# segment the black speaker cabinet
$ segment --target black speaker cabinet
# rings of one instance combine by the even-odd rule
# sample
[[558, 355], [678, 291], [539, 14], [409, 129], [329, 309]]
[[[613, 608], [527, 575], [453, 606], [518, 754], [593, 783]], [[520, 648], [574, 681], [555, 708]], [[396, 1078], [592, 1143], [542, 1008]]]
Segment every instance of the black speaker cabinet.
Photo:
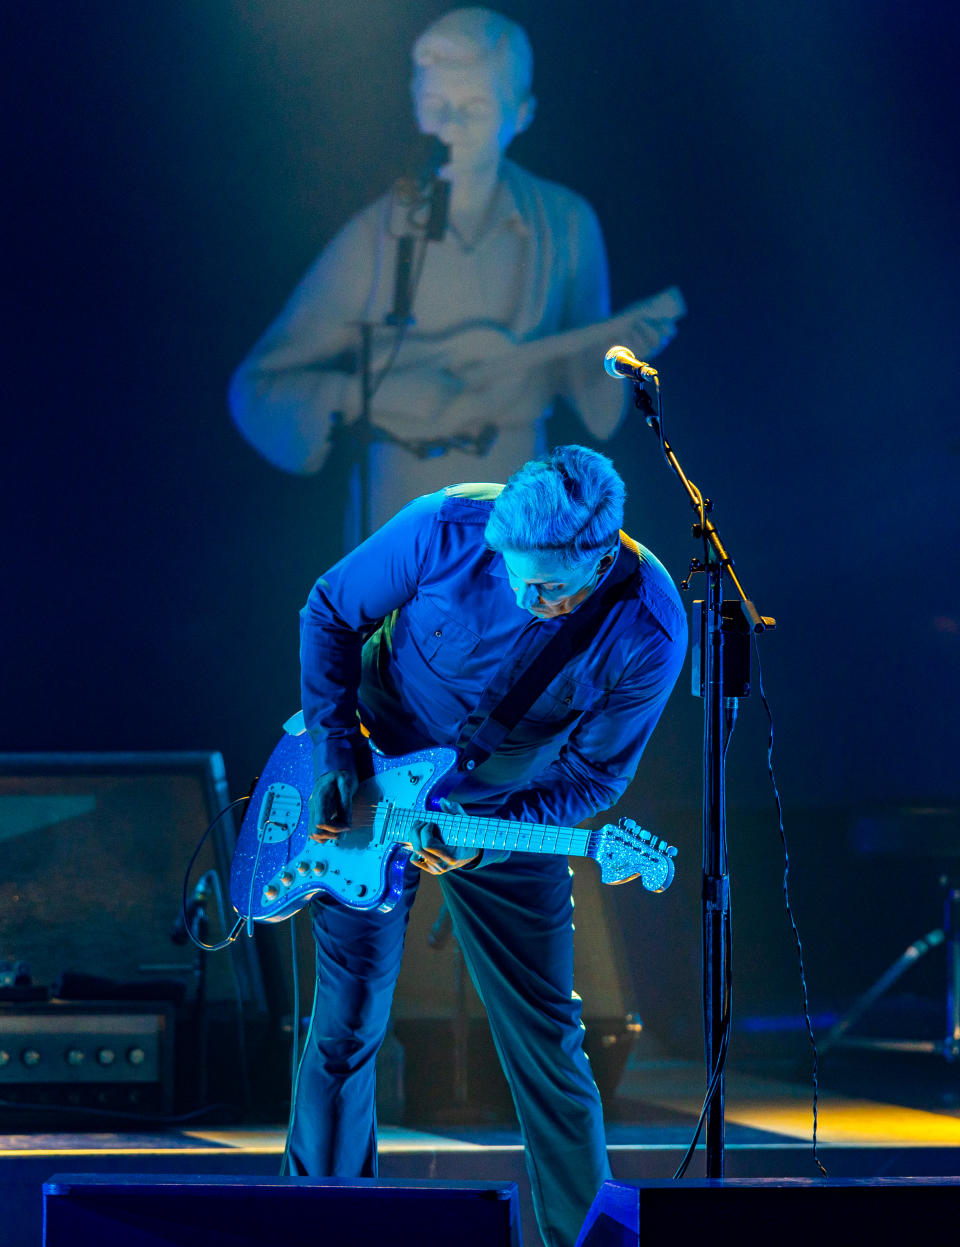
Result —
[[[34, 982], [49, 986], [67, 969], [127, 982], [181, 978], [190, 983], [195, 960], [191, 946], [176, 947], [169, 937], [181, 905], [182, 882], [186, 866], [207, 825], [229, 801], [222, 757], [217, 751], [165, 753], [0, 754], [0, 839], [4, 856], [0, 885], [0, 958], [29, 962]], [[249, 940], [240, 939], [231, 951], [208, 959], [207, 999], [233, 1002], [239, 992], [247, 1009], [262, 1013], [265, 1006], [259, 963]], [[214, 867], [226, 882], [236, 832], [229, 814], [215, 827], [196, 872]], [[225, 895], [228, 921], [233, 914]]]
[[873, 1247], [900, 1247], [920, 1236], [955, 1238], [960, 1221], [960, 1178], [791, 1179], [787, 1178], [660, 1181], [636, 1183], [607, 1182], [602, 1187], [584, 1223], [576, 1247], [661, 1247], [665, 1243], [731, 1242], [740, 1247], [811, 1247], [847, 1247], [852, 1243], [866, 1243]]
[[[270, 1030], [259, 945], [243, 936], [228, 950], [205, 956], [205, 1007], [197, 1009], [200, 962], [193, 946], [170, 939], [180, 913], [184, 872], [206, 828], [229, 801], [222, 757], [216, 752], [0, 755], [0, 961], [28, 964], [33, 985], [15, 982], [0, 988], [3, 1009], [0, 1064], [0, 1113], [7, 1130], [88, 1125], [83, 1112], [169, 1113], [171, 1106], [169, 1053], [176, 1037], [173, 1111], [181, 1113], [215, 1101], [237, 1106], [249, 1096], [243, 1075], [244, 1034], [251, 1049]], [[203, 875], [219, 881], [228, 930], [235, 918], [225, 889], [236, 831], [229, 813], [214, 828], [196, 863], [191, 886]], [[207, 909], [211, 942], [221, 934], [217, 888], [211, 888]], [[286, 1055], [278, 1050], [268, 1067], [286, 1065]], [[110, 1027], [138, 1031], [129, 1041]], [[105, 1066], [100, 1051], [116, 1053], [116, 1060]], [[37, 1063], [30, 1069], [20, 1068], [25, 1058]], [[167, 1007], [183, 1000], [174, 1017]]]
[[214, 1247], [302, 1247], [306, 1243], [371, 1245], [380, 1243], [400, 1247], [520, 1247], [518, 1197], [516, 1183], [468, 1183], [358, 1179], [122, 1176], [55, 1175], [44, 1184], [44, 1247], [71, 1247], [90, 1242], [100, 1247], [193, 1247], [200, 1242]]

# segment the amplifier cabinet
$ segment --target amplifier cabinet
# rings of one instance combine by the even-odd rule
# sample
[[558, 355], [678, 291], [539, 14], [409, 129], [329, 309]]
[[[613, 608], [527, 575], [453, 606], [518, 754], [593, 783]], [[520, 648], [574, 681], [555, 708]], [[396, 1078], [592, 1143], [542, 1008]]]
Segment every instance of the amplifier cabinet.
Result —
[[54, 1110], [126, 1112], [162, 1115], [173, 1111], [174, 1011], [168, 1004], [73, 1003], [56, 1001], [25, 1005], [0, 1004], [0, 1119], [9, 1126], [11, 1117], [33, 1119]]

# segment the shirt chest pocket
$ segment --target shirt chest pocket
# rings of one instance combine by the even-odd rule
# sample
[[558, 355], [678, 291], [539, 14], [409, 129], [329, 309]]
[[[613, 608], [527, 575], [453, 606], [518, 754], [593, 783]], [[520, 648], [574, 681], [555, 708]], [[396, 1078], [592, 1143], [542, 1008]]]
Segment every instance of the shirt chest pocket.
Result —
[[605, 705], [609, 697], [608, 690], [598, 688], [579, 679], [560, 675], [533, 704], [525, 718], [542, 723], [566, 723], [586, 713], [599, 711]]
[[411, 634], [423, 658], [435, 672], [441, 675], [455, 677], [461, 673], [465, 662], [477, 647], [479, 639], [473, 632], [451, 616], [432, 606], [428, 612], [417, 612], [408, 621]]

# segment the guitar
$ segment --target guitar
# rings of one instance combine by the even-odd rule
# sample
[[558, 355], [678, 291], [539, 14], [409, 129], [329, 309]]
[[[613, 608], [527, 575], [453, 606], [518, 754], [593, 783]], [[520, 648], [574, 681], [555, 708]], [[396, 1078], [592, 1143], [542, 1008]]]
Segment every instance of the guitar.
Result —
[[626, 819], [597, 831], [441, 812], [436, 803], [458, 783], [456, 750], [439, 747], [390, 758], [371, 747], [371, 772], [360, 784], [353, 806], [354, 825], [335, 839], [321, 843], [310, 839], [308, 800], [313, 787], [312, 746], [300, 713], [289, 721], [254, 790], [238, 836], [231, 867], [230, 898], [237, 913], [248, 920], [277, 922], [288, 918], [321, 892], [355, 909], [389, 911], [401, 896], [404, 870], [411, 853], [410, 835], [414, 823], [426, 821], [436, 824], [446, 845], [592, 857], [598, 863], [604, 883], [615, 884], [638, 874], [646, 890], [663, 892], [673, 879], [676, 849]]
[[[484, 321], [469, 322], [439, 333], [416, 331], [405, 336], [398, 354], [396, 329], [378, 325], [372, 340], [372, 374], [376, 377], [388, 367], [382, 386], [378, 384], [374, 405], [376, 427], [408, 444], [442, 442], [462, 436], [469, 442], [486, 428], [509, 427], [518, 410], [527, 411], [532, 377], [544, 404], [551, 398], [553, 384], [547, 367], [561, 360], [592, 351], [602, 354], [612, 341], [636, 341], [637, 327], [645, 324], [656, 337], [656, 348], [649, 341], [637, 349], [650, 355], [667, 344], [675, 331], [674, 322], [687, 312], [682, 293], [674, 286], [636, 303], [607, 320], [534, 338], [519, 339], [501, 326]], [[342, 375], [340, 388], [329, 397], [347, 428], [356, 421], [362, 409], [359, 372]], [[350, 349], [349, 337], [344, 337], [343, 350]]]
[[[602, 349], [617, 334], [629, 336], [636, 321], [648, 321], [659, 326], [663, 322], [672, 322], [686, 314], [686, 304], [679, 289], [673, 286], [636, 302], [608, 319], [583, 326], [525, 340], [518, 339], [501, 327], [480, 323], [468, 324], [434, 335], [420, 333], [407, 341], [394, 367], [398, 370], [427, 366], [455, 371], [471, 370], [474, 382], [482, 377], [484, 368], [491, 368], [491, 380], [501, 374], [506, 367], [524, 372], [585, 351]], [[392, 345], [392, 339], [386, 336], [381, 350], [385, 357]], [[376, 358], [375, 363], [382, 364], [386, 359]]]

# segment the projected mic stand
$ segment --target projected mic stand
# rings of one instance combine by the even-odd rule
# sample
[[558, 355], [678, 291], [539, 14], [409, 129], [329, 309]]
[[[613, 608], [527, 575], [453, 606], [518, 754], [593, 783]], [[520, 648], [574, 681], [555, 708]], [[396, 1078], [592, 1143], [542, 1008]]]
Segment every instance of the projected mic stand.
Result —
[[[428, 215], [421, 231], [401, 234], [396, 239], [393, 307], [384, 322], [396, 330], [397, 336], [393, 352], [378, 377], [373, 376], [372, 355], [374, 324], [367, 321], [356, 322], [360, 337], [358, 368], [361, 397], [360, 416], [350, 431], [358, 452], [360, 528], [361, 541], [370, 535], [370, 448], [377, 436], [372, 420], [372, 401], [375, 391], [391, 368], [408, 329], [414, 323], [413, 302], [419, 273], [414, 273], [414, 259], [417, 242], [442, 241], [447, 227], [451, 183], [432, 174], [426, 190], [413, 179], [400, 179], [397, 192], [408, 198], [412, 205], [420, 203], [425, 195]], [[435, 145], [442, 151], [432, 159], [436, 166], [448, 159], [448, 149], [436, 139]]]
[[[704, 572], [707, 582], [706, 600], [694, 603], [693, 632], [693, 695], [704, 698], [702, 829], [703, 839], [702, 932], [703, 962], [702, 990], [707, 1087], [706, 1144], [706, 1177], [724, 1177], [724, 1066], [731, 1021], [731, 960], [730, 899], [725, 816], [725, 754], [735, 723], [739, 699], [750, 694], [750, 635], [775, 627], [775, 620], [761, 615], [745, 593], [710, 515], [711, 503], [688, 478], [663, 434], [659, 410], [659, 382], [655, 370], [649, 369], [649, 381], [657, 387], [657, 410], [643, 382], [634, 381], [634, 402], [657, 437], [666, 461], [679, 479], [698, 518], [691, 531], [704, 544], [704, 559], [693, 558], [682, 588], [687, 589], [693, 574]], [[723, 577], [726, 571], [740, 599], [723, 600]]]

